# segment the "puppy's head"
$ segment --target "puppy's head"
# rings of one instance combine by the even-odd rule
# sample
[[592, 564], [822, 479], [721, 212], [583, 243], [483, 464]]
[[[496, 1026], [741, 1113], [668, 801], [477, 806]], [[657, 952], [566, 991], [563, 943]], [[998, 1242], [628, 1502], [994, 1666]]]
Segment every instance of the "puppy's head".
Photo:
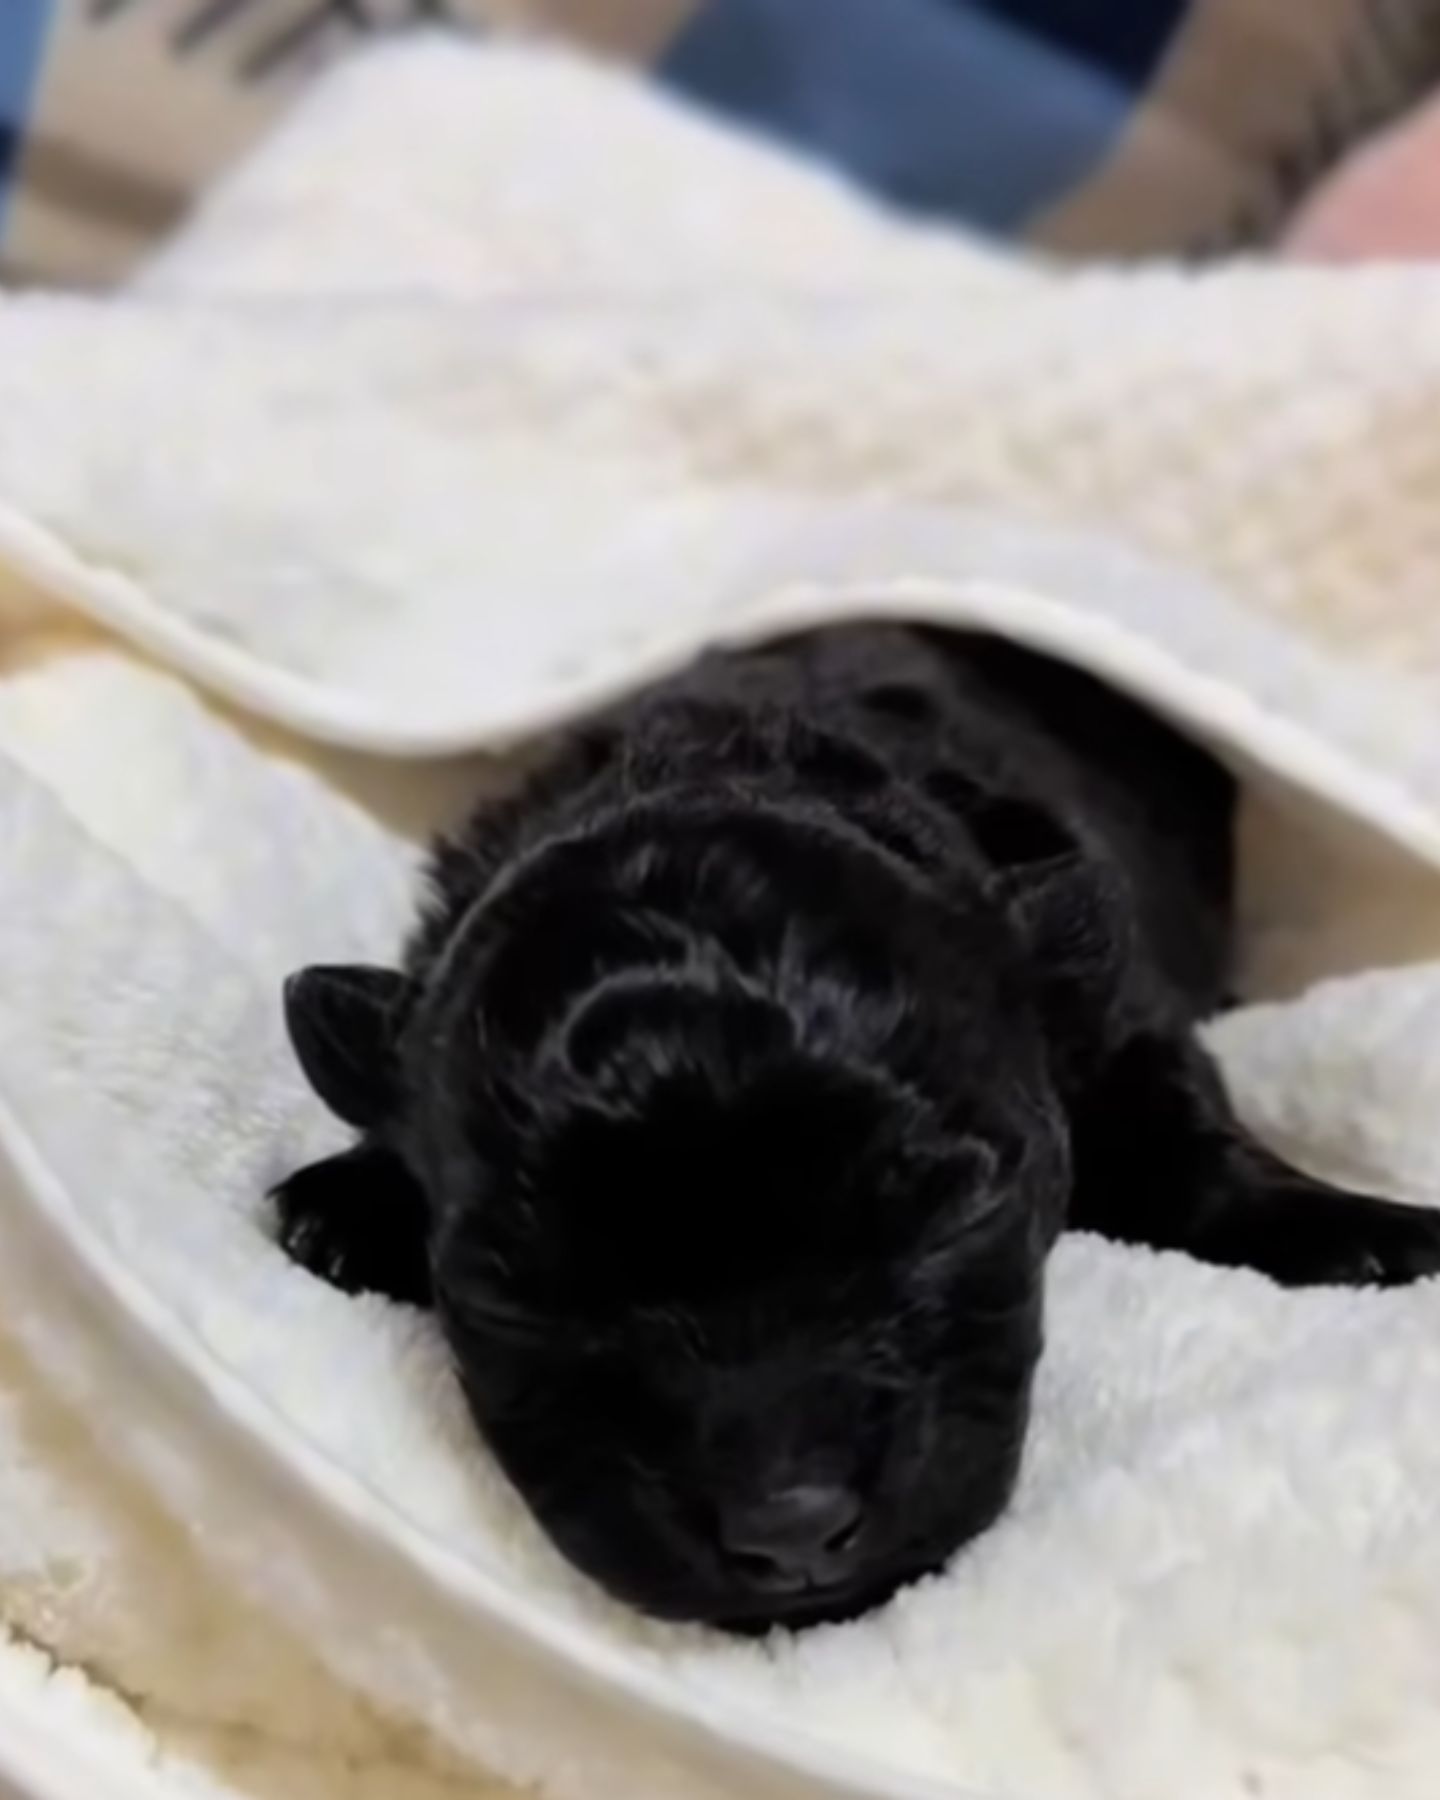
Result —
[[1041, 1266], [1065, 1205], [1068, 1152], [1011, 921], [979, 882], [970, 905], [944, 905], [896, 864], [783, 821], [745, 818], [620, 827], [542, 851], [471, 910], [420, 982], [351, 971], [314, 975], [303, 1013], [346, 1021], [327, 1030], [302, 1027], [312, 1079], [345, 1116], [380, 1128], [405, 1156], [429, 1195], [436, 1299], [476, 1421], [541, 1523], [570, 1558], [615, 1594], [653, 1613], [748, 1629], [851, 1615], [938, 1563], [997, 1516], [1015, 1481], [1041, 1333]]

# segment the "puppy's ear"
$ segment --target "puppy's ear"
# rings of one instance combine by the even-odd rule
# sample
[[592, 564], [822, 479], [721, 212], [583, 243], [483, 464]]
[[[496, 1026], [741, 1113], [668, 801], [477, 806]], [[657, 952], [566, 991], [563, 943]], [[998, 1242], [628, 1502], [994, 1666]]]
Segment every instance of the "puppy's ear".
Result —
[[392, 1113], [398, 1096], [396, 1039], [411, 984], [398, 972], [367, 966], [316, 966], [292, 974], [283, 987], [287, 1030], [302, 1070], [318, 1097], [343, 1121], [365, 1131], [379, 1125]]

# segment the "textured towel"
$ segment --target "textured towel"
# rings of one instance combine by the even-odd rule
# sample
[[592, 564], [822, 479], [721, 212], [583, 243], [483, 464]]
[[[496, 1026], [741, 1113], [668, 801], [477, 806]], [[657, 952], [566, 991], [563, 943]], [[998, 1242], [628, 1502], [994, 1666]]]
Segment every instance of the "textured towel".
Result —
[[518, 743], [711, 641], [867, 610], [988, 623], [1101, 671], [1212, 741], [1248, 778], [1246, 926], [1256, 1003], [1215, 1033], [1243, 1112], [1300, 1159], [1421, 1202], [1440, 1196], [1440, 813], [1433, 423], [1440, 400], [1440, 282], [1425, 272], [1355, 275], [1259, 269], [1060, 278], [887, 219], [831, 180], [683, 116], [629, 81], [549, 57], [418, 45], [342, 75], [124, 300], [13, 302], [0, 311], [0, 552], [11, 631], [0, 693], [5, 932], [0, 934], [0, 1294], [36, 1429], [3, 1494], [27, 1488], [35, 1531], [0, 1547], [0, 1596], [30, 1638], [93, 1668], [244, 1792], [323, 1793], [405, 1793], [484, 1767], [577, 1800], [840, 1794], [1429, 1800], [1440, 1755], [1439, 1292], [1283, 1294], [1257, 1278], [1078, 1239], [1059, 1251], [1032, 1451], [1014, 1512], [949, 1570], [859, 1624], [753, 1646], [657, 1627], [606, 1603], [554, 1556], [476, 1446], [426, 1319], [333, 1293], [284, 1263], [264, 1232], [263, 1188], [336, 1135], [299, 1084], [279, 1031], [278, 977], [303, 959], [390, 952], [408, 909], [416, 839], [478, 772], [425, 758]]

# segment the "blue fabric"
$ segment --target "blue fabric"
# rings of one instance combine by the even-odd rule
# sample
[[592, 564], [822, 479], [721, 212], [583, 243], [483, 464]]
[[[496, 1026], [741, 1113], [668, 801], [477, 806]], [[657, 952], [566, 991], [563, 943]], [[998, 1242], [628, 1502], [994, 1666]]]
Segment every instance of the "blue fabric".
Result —
[[0, 232], [3, 232], [10, 191], [31, 98], [50, 21], [52, 0], [0, 0]]
[[1030, 215], [1078, 184], [1109, 149], [1134, 108], [1136, 85], [1154, 68], [1188, 0], [1101, 4], [1094, 0], [843, 0], [706, 0], [658, 65], [663, 78], [694, 99], [832, 161], [900, 204], [1010, 232], [1021, 230]]

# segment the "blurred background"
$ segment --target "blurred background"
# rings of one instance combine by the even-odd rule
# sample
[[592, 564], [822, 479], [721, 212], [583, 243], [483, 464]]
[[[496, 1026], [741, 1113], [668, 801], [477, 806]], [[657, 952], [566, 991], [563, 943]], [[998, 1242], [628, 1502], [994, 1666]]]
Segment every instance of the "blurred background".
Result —
[[120, 278], [175, 224], [189, 202], [284, 111], [316, 73], [377, 34], [417, 28], [548, 33], [644, 68], [666, 87], [840, 168], [900, 206], [1072, 254], [1211, 254], [1271, 242], [1306, 195], [1352, 144], [1407, 110], [1440, 78], [1440, 0], [0, 0], [0, 269], [9, 280], [99, 286]]

